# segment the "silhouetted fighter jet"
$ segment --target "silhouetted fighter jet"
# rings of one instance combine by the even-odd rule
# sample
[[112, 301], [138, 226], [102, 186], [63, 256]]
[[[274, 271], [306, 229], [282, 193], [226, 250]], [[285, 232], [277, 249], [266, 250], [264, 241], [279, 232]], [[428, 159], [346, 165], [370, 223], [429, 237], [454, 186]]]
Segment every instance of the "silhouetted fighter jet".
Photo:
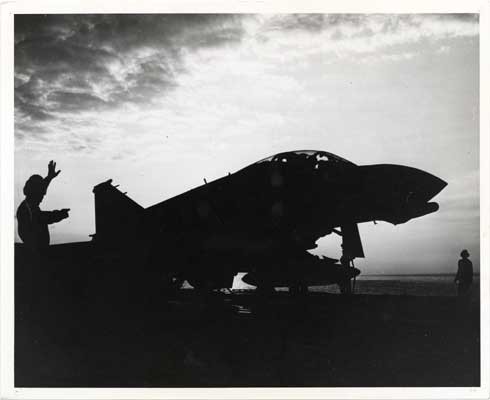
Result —
[[122, 262], [143, 273], [153, 282], [171, 287], [179, 287], [185, 279], [195, 288], [206, 290], [231, 287], [235, 275], [239, 272], [248, 272], [243, 280], [260, 288], [271, 288], [277, 286], [304, 287], [317, 284], [340, 283], [359, 274], [356, 268], [344, 268], [333, 259], [316, 257], [306, 251], [316, 247], [316, 240], [333, 232], [342, 236], [344, 254], [351, 260], [364, 255], [357, 224], [370, 221], [386, 221], [397, 225], [438, 210], [438, 203], [430, 202], [448, 183], [426, 172], [411, 167], [384, 164], [360, 166], [328, 152], [309, 150], [281, 153], [264, 159], [233, 173], [145, 209], [117, 189], [110, 179], [94, 187], [96, 218], [95, 247], [116, 254], [124, 254]]

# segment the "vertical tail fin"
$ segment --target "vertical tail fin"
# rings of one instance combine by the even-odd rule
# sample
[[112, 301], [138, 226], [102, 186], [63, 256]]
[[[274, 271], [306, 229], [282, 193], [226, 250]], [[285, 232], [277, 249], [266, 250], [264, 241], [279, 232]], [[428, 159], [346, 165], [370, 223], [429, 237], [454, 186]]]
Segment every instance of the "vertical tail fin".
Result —
[[110, 243], [120, 243], [125, 241], [138, 235], [139, 227], [142, 220], [144, 208], [117, 189], [117, 186], [112, 185], [112, 178], [95, 186], [93, 189], [95, 200], [95, 216], [96, 232], [93, 236], [97, 242]]

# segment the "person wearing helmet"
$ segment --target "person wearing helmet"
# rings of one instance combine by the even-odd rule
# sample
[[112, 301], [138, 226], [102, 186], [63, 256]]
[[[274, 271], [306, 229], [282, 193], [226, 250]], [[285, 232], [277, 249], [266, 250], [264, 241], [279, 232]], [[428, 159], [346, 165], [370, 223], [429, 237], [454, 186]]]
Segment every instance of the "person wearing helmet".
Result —
[[23, 191], [25, 198], [19, 206], [16, 213], [18, 224], [18, 232], [21, 239], [26, 246], [31, 250], [37, 253], [41, 253], [49, 246], [50, 240], [48, 225], [58, 222], [69, 217], [68, 213], [69, 209], [65, 209], [50, 211], [42, 211], [39, 206], [46, 194], [47, 189], [50, 183], [61, 171], [56, 171], [56, 162], [50, 161], [48, 165], [48, 175], [43, 179], [40, 175], [32, 175], [26, 182]]
[[456, 276], [454, 282], [458, 284], [458, 296], [462, 296], [468, 293], [472, 283], [473, 279], [473, 268], [472, 263], [469, 259], [469, 253], [465, 248], [460, 254], [461, 258], [458, 262], [458, 268]]

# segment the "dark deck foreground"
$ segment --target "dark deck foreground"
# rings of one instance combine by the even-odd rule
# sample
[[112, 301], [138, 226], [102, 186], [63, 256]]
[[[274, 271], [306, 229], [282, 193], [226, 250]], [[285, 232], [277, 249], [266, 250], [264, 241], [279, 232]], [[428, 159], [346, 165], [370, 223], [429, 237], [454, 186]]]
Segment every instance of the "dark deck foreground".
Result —
[[[343, 386], [358, 387], [381, 386], [479, 386], [480, 365], [479, 334], [479, 310], [477, 304], [464, 305], [454, 297], [370, 296], [361, 294], [347, 299], [339, 295], [314, 293], [303, 299], [289, 297], [287, 293], [279, 293], [271, 299], [262, 299], [250, 293], [203, 297], [188, 289], [172, 298], [160, 298], [129, 289], [114, 292], [105, 279], [95, 288], [73, 279], [67, 286], [59, 276], [35, 284], [35, 289], [28, 290], [19, 277], [16, 283], [15, 385], [19, 387], [164, 387], [323, 386], [328, 387]], [[84, 275], [97, 282], [98, 274], [86, 270]]]

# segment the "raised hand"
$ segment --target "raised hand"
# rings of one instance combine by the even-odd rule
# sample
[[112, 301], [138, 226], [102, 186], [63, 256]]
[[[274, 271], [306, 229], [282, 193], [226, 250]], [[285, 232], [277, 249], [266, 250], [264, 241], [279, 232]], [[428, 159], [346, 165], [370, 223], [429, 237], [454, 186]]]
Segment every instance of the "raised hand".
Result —
[[48, 165], [48, 172], [47, 179], [51, 180], [57, 176], [61, 171], [60, 170], [56, 171], [56, 162], [55, 162], [52, 160], [51, 160]]
[[60, 210], [58, 211], [60, 211], [60, 215], [62, 219], [68, 218], [69, 216], [68, 212], [71, 210], [69, 208], [65, 208]]

